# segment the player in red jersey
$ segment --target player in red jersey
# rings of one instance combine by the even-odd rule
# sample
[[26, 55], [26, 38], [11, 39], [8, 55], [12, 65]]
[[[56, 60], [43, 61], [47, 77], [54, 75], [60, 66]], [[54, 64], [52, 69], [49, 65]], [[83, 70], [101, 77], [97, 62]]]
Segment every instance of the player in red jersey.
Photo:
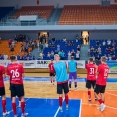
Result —
[[[105, 109], [106, 105], [104, 104], [105, 96], [104, 96], [106, 85], [107, 80], [109, 71], [109, 67], [106, 63], [106, 58], [104, 55], [101, 59], [101, 63], [98, 67], [97, 73], [98, 71], [98, 77], [96, 83], [95, 91], [95, 95], [97, 98], [100, 104], [99, 110], [100, 109], [102, 111]], [[101, 97], [98, 95], [100, 92]]]
[[50, 79], [51, 83], [53, 83], [54, 85], [55, 80], [55, 76], [54, 63], [52, 59], [51, 62], [48, 66], [50, 71]]
[[[94, 88], [96, 83], [96, 75], [97, 67], [93, 62], [93, 58], [90, 58], [87, 65], [86, 66], [87, 71], [87, 75], [86, 88], [88, 88], [88, 97], [89, 99], [87, 100], [91, 101], [91, 88], [92, 86], [94, 90]], [[95, 100], [97, 99], [96, 97]]]
[[6, 111], [6, 102], [5, 89], [3, 78], [5, 78], [6, 77], [5, 72], [5, 71], [4, 67], [0, 65], [0, 95], [2, 99], [2, 106], [3, 112], [3, 116], [7, 116], [6, 115], [10, 113]]
[[12, 64], [7, 67], [7, 75], [8, 75], [10, 79], [10, 84], [11, 82], [10, 87], [10, 88], [12, 99], [12, 106], [14, 114], [14, 117], [17, 117], [16, 106], [16, 96], [19, 97], [21, 97], [21, 102], [22, 116], [20, 117], [25, 117], [29, 114], [27, 113], [25, 113], [25, 105], [24, 94], [24, 90], [23, 81], [22, 77], [24, 77], [24, 69], [22, 65], [22, 64], [17, 63], [16, 58], [13, 54], [10, 58], [12, 63]]

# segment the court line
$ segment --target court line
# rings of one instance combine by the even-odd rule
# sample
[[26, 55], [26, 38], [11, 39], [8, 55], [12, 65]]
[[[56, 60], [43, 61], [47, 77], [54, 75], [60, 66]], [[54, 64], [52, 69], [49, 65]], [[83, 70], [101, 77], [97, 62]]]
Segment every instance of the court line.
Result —
[[80, 99], [80, 108], [79, 117], [81, 117], [81, 113], [82, 105], [82, 99]]
[[[100, 106], [97, 104], [93, 104], [83, 103], [81, 104], [93, 106], [93, 105], [96, 106]], [[110, 106], [106, 106], [107, 108], [111, 108], [112, 109], [117, 110], [117, 108], [115, 108]]]
[[115, 96], [117, 96], [116, 94], [114, 94], [106, 92], [108, 94]]
[[[55, 117], [56, 117], [59, 111], [60, 107], [59, 106], [54, 116]], [[64, 101], [66, 99], [63, 99], [63, 103]]]

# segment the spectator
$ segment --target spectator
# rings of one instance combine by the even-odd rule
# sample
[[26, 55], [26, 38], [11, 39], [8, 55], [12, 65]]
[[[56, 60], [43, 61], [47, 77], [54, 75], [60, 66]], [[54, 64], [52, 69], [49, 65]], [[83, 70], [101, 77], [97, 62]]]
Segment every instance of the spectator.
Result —
[[27, 37], [25, 41], [26, 43], [27, 46], [29, 42]]
[[75, 56], [75, 54], [74, 50], [72, 50], [71, 55], [71, 56]]
[[104, 40], [102, 44], [104, 47], [106, 44], [106, 42]]
[[16, 34], [14, 39], [15, 43], [16, 43], [20, 40], [18, 40], [18, 36]]
[[65, 58], [65, 53], [62, 49], [60, 56], [61, 56], [61, 60], [64, 60]]
[[56, 41], [54, 37], [52, 39], [52, 43], [56, 43], [54, 42]]
[[107, 45], [110, 46], [111, 44], [111, 40], [109, 40], [111, 39], [107, 40]]
[[43, 49], [43, 44], [40, 44], [40, 50], [42, 53]]
[[93, 52], [95, 51], [93, 50], [95, 50], [93, 46], [92, 46], [90, 50]]
[[72, 40], [71, 45], [72, 46], [74, 46], [74, 42]]
[[71, 46], [71, 42], [69, 40], [67, 44], [69, 45], [67, 46]]
[[17, 60], [20, 60], [20, 56], [21, 55], [17, 54]]
[[99, 55], [94, 59], [96, 60], [100, 60], [101, 57]]
[[3, 54], [4, 58], [4, 60], [8, 60], [8, 55], [7, 54]]
[[105, 53], [104, 55], [106, 58], [107, 61], [108, 59], [108, 58]]
[[35, 53], [33, 56], [33, 60], [36, 60]]
[[29, 49], [28, 44], [25, 48], [25, 52], [29, 53], [28, 52], [28, 47]]
[[1, 56], [1, 60], [4, 60], [4, 52]]
[[88, 49], [88, 55], [90, 55], [90, 46]]
[[80, 51], [80, 46], [78, 44], [77, 49], [77, 51]]
[[93, 57], [93, 61], [95, 61], [95, 56], [93, 54], [92, 59]]
[[11, 47], [10, 51], [13, 52], [14, 51], [14, 47]]
[[33, 56], [30, 52], [29, 55], [29, 60], [33, 60]]
[[41, 51], [39, 55], [40, 60], [43, 60], [43, 57], [44, 55]]
[[27, 60], [27, 55], [25, 53], [22, 57], [22, 60]]
[[114, 54], [112, 57], [112, 60], [116, 60], [116, 56]]
[[112, 58], [108, 53], [108, 60], [112, 60]]
[[80, 52], [78, 50], [76, 53], [76, 60], [80, 60]]
[[98, 50], [96, 48], [95, 52], [95, 56], [98, 56], [99, 54]]
[[51, 57], [54, 57], [54, 53], [55, 52], [51, 51]]
[[58, 53], [60, 50], [60, 45], [58, 43], [57, 48]]
[[101, 49], [99, 45], [98, 50], [99, 54], [101, 54]]
[[67, 41], [65, 36], [63, 39], [63, 42], [66, 42]]
[[47, 57], [50, 58], [51, 55], [48, 51]]
[[47, 44], [46, 42], [45, 47], [48, 48], [48, 43]]
[[71, 60], [71, 52], [69, 50], [68, 55], [68, 60]]
[[96, 42], [97, 47], [98, 46], [100, 45], [99, 40], [96, 41]]
[[8, 46], [10, 49], [12, 42], [11, 38], [8, 42]]
[[79, 36], [77, 33], [75, 40], [76, 38], [76, 42], [78, 42]]

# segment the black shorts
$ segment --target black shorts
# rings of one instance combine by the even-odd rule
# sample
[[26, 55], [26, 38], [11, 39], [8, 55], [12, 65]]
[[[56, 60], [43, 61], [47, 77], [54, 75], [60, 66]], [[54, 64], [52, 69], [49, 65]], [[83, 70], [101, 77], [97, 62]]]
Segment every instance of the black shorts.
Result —
[[24, 88], [23, 84], [10, 84], [11, 97], [17, 97], [15, 96], [20, 97], [24, 96]]
[[86, 83], [86, 88], [90, 89], [92, 86], [94, 90], [94, 88], [96, 83], [96, 80], [87, 80]]
[[55, 73], [49, 73], [51, 74], [49, 75], [54, 77], [55, 75]]
[[62, 94], [63, 92], [63, 90], [66, 95], [69, 91], [68, 82], [65, 83], [61, 84], [57, 84], [57, 94]]
[[97, 94], [101, 93], [105, 93], [106, 86], [104, 86], [96, 84], [94, 92], [98, 93]]
[[5, 94], [5, 87], [0, 87], [0, 96], [4, 96]]

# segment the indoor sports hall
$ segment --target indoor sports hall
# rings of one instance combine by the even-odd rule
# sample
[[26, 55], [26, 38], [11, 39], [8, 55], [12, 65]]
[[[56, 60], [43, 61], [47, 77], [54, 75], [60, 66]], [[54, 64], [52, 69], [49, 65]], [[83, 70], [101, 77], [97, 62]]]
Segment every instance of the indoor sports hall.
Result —
[[[24, 77], [22, 77], [24, 83], [25, 97], [25, 110], [28, 114], [28, 117], [117, 117], [117, 0], [9, 0], [0, 0], [0, 67], [4, 67], [6, 76], [3, 81], [3, 74], [0, 68], [0, 89], [1, 87], [1, 82], [5, 81], [4, 82], [5, 86], [6, 98], [6, 108], [9, 113], [8, 115], [3, 116], [3, 111], [2, 96], [0, 91], [0, 117], [15, 117], [12, 105], [11, 93], [10, 89], [11, 77], [9, 81], [7, 70], [8, 66], [12, 64], [11, 59], [10, 61], [11, 56], [15, 56], [17, 60], [18, 64], [23, 65], [24, 71]], [[95, 96], [94, 89], [96, 89], [96, 83], [90, 92], [88, 90], [86, 84], [88, 80], [88, 71], [86, 67], [90, 62], [90, 58], [93, 59], [93, 65], [98, 69], [102, 62], [102, 57], [106, 57], [106, 64], [109, 68], [108, 74], [108, 78], [104, 79], [107, 84], [105, 88], [106, 89], [104, 94], [105, 98], [102, 103], [106, 105], [104, 110], [101, 112], [99, 100], [95, 100]], [[62, 112], [60, 106], [60, 97], [57, 93], [58, 84], [56, 71], [54, 71], [55, 79], [51, 79], [51, 74], [49, 65], [53, 60], [53, 70], [57, 61], [55, 59], [55, 55], [59, 55], [60, 59], [60, 62], [64, 62], [66, 64], [68, 79], [67, 78], [68, 83], [69, 93], [68, 92], [69, 99], [68, 103], [69, 107], [66, 110], [66, 99], [63, 94], [62, 105]], [[76, 68], [77, 78], [74, 80], [72, 76], [72, 81], [69, 76], [70, 72], [69, 62], [73, 60], [76, 64], [75, 70]], [[16, 101], [17, 117], [22, 117], [22, 108], [19, 104], [18, 97], [16, 97]], [[97, 82], [99, 78], [99, 71], [97, 70], [94, 77]], [[65, 75], [65, 72], [61, 72], [60, 76]], [[17, 69], [15, 74], [13, 75], [17, 76]], [[70, 88], [70, 82], [73, 83]], [[89, 99], [89, 92], [91, 97]], [[99, 95], [101, 97], [101, 91]], [[58, 69], [62, 67], [60, 66]]]

